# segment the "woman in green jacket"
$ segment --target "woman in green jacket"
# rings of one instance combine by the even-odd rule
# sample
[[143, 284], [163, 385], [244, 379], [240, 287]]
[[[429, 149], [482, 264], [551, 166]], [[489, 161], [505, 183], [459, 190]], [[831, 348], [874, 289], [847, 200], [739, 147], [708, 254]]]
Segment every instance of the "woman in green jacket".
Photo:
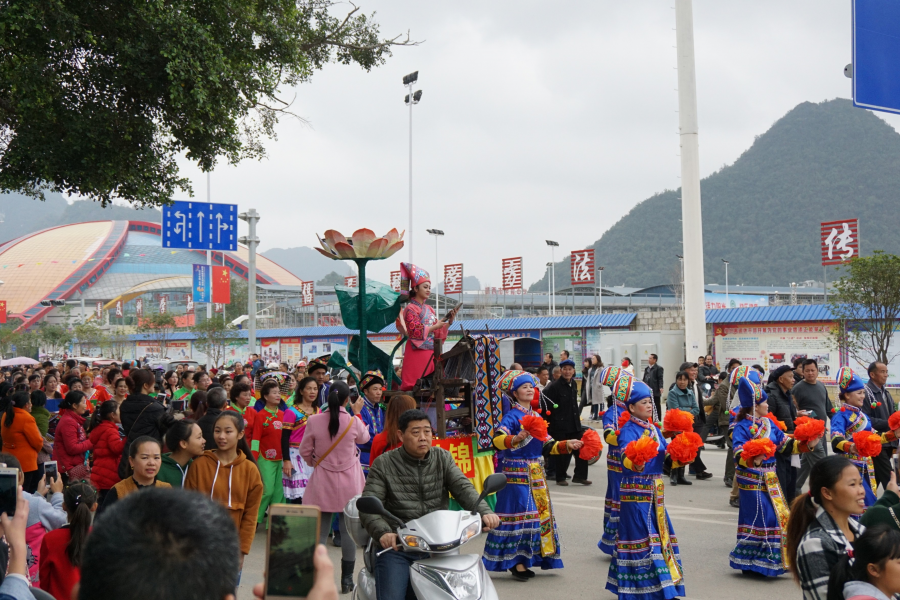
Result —
[[[699, 416], [700, 409], [692, 390], [689, 387], [689, 375], [684, 371], [679, 371], [676, 375], [676, 381], [674, 386], [668, 390], [666, 404], [667, 410], [676, 409], [691, 413], [695, 419]], [[685, 467], [675, 468], [670, 470], [670, 481], [672, 485], [691, 485], [693, 484], [684, 477]]]

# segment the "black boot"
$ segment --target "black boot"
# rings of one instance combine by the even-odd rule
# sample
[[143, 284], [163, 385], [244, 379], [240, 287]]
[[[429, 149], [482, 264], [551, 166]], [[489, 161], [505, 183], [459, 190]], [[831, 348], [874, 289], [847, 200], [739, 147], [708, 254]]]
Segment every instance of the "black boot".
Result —
[[672, 486], [676, 486], [678, 485], [677, 474], [677, 469], [671, 469], [670, 472], [670, 482]]
[[341, 593], [346, 594], [354, 591], [355, 585], [353, 580], [355, 561], [349, 561], [341, 560]]
[[[692, 485], [692, 482], [688, 481], [685, 477], [685, 467], [681, 467], [677, 469], [677, 483], [683, 485]], [[672, 472], [676, 471], [674, 468]]]

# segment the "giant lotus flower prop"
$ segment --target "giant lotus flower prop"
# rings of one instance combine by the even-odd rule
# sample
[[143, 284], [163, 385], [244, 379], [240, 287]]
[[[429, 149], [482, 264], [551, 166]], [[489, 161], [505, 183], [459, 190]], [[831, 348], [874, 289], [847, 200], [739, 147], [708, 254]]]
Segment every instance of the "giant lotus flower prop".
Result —
[[334, 260], [356, 260], [360, 259], [377, 260], [388, 258], [404, 247], [403, 233], [398, 233], [397, 229], [391, 229], [384, 237], [377, 237], [371, 229], [359, 229], [353, 233], [349, 239], [336, 230], [327, 230], [319, 239], [322, 248], [316, 248], [320, 253]]
[[360, 346], [359, 353], [360, 364], [355, 366], [362, 374], [369, 370], [367, 342], [367, 315], [365, 310], [366, 282], [366, 265], [368, 261], [386, 259], [405, 246], [402, 240], [403, 234], [392, 228], [384, 237], [377, 237], [371, 229], [358, 229], [349, 239], [336, 230], [327, 230], [319, 239], [322, 248], [316, 248], [322, 255], [335, 260], [352, 260], [358, 265], [358, 311]]

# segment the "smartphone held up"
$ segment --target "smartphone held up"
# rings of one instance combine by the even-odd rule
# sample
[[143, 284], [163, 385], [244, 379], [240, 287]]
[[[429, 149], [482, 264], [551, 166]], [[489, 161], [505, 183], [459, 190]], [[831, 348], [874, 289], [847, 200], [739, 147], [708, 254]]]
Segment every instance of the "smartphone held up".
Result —
[[306, 598], [314, 584], [314, 572], [313, 557], [318, 543], [321, 514], [318, 507], [286, 504], [274, 504], [269, 509], [269, 522], [267, 539], [265, 597], [268, 600], [293, 600]]

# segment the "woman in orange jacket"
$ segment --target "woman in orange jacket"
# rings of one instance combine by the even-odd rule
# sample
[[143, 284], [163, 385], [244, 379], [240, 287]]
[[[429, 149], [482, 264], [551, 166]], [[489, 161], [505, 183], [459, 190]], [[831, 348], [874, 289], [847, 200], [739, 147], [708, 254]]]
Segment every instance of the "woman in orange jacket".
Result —
[[27, 392], [18, 392], [9, 399], [9, 403], [0, 423], [0, 435], [3, 441], [3, 451], [16, 457], [20, 462], [24, 475], [23, 490], [32, 494], [36, 491], [40, 478], [37, 461], [38, 454], [43, 445], [43, 438], [34, 419], [30, 412], [32, 406], [30, 396]]

